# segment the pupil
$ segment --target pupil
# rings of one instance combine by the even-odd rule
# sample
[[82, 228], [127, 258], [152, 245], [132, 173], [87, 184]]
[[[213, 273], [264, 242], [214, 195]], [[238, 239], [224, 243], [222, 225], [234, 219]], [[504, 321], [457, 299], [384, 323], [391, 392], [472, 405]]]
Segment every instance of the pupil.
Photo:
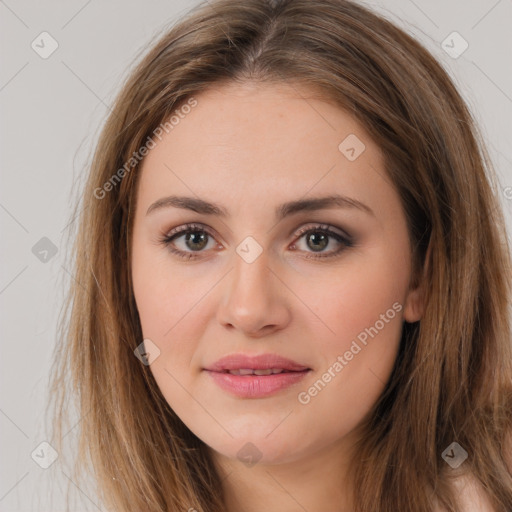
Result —
[[[186, 234], [186, 242], [188, 247], [193, 250], [197, 250], [201, 249], [205, 246], [207, 242], [206, 239], [207, 237], [206, 233], [196, 232], [192, 233], [190, 233]], [[192, 244], [199, 244], [199, 247], [193, 247], [188, 244], [189, 241], [192, 241]], [[200, 234], [198, 236], [198, 233], [202, 233]]]
[[325, 234], [311, 233], [308, 238], [308, 242], [312, 240], [315, 245], [311, 247], [312, 249], [319, 248], [319, 247], [322, 249], [326, 247], [328, 242], [328, 238]]

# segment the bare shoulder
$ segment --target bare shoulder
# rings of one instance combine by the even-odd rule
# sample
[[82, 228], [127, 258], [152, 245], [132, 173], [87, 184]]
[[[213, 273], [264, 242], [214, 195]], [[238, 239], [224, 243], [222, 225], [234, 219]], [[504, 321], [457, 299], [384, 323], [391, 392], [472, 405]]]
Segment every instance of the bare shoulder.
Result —
[[[460, 504], [460, 508], [462, 512], [496, 512], [496, 509], [492, 505], [485, 491], [479, 481], [473, 475], [463, 475], [456, 478], [453, 482], [455, 496]], [[432, 512], [447, 512], [444, 508], [437, 504]]]
[[[460, 504], [460, 508], [462, 512], [497, 512], [491, 503], [488, 495], [479, 480], [472, 473], [464, 473], [454, 478], [453, 485], [455, 496]], [[504, 450], [504, 460], [508, 468], [512, 473], [512, 429], [509, 429], [505, 435]], [[432, 512], [447, 512], [444, 508], [436, 503]]]
[[456, 490], [458, 499], [460, 500], [461, 508], [464, 512], [495, 512], [495, 510], [490, 502], [486, 493], [479, 481], [473, 476], [466, 475], [458, 478], [454, 483]]

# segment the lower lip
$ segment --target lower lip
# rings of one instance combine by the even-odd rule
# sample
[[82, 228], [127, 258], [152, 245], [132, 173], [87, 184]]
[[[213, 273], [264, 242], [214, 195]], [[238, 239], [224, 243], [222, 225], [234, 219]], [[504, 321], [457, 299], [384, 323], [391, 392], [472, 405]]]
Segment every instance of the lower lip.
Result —
[[271, 395], [292, 385], [302, 380], [310, 370], [306, 370], [298, 372], [285, 372], [278, 374], [264, 375], [260, 376], [256, 375], [234, 375], [229, 373], [212, 371], [206, 370], [211, 376], [217, 385], [223, 389], [239, 397], [246, 398], [259, 398]]

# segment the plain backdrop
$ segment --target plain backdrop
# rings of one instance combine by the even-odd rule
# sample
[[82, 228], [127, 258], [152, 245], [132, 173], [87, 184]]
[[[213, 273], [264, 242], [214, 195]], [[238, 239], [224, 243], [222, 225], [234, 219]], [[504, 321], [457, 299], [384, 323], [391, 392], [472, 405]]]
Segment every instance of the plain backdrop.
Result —
[[[56, 325], [66, 283], [71, 279], [65, 261], [72, 203], [86, 174], [86, 166], [110, 105], [136, 56], [158, 35], [198, 3], [194, 1], [78, 0], [0, 0], [1, 67], [0, 71], [1, 149], [0, 217], [2, 260], [0, 271], [1, 334], [0, 373], [0, 511], [50, 510], [47, 495], [50, 489], [67, 483], [69, 476], [60, 466], [59, 458], [46, 470], [36, 463], [38, 453], [48, 456], [43, 418], [52, 353], [56, 338]], [[512, 156], [512, 71], [511, 0], [380, 0], [365, 2], [422, 41], [451, 74], [480, 125], [499, 175], [501, 200], [506, 214], [508, 229], [512, 233], [512, 187]], [[82, 489], [77, 489], [84, 502], [74, 510], [101, 510], [95, 498]], [[52, 510], [65, 510], [57, 492]], [[45, 55], [57, 45], [52, 55]]]

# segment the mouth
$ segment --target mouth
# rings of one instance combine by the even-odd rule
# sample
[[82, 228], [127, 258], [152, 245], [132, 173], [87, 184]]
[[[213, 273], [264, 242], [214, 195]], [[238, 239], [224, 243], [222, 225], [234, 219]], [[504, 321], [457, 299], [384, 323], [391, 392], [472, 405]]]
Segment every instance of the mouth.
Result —
[[[310, 368], [291, 359], [275, 354], [270, 353], [254, 355], [249, 355], [241, 353], [235, 353], [223, 357], [204, 369], [216, 372], [224, 372], [228, 371], [243, 372], [243, 374], [269, 375], [275, 373], [301, 371], [306, 370]], [[262, 371], [266, 373], [256, 373]]]
[[239, 375], [243, 376], [252, 375], [265, 376], [278, 374], [285, 373], [292, 373], [297, 372], [293, 370], [289, 370], [278, 368], [270, 368], [268, 369], [243, 369], [225, 370], [219, 373], [228, 373], [232, 375]]
[[249, 356], [242, 354], [232, 354], [221, 359], [209, 367], [204, 369], [221, 389], [235, 396], [243, 398], [261, 398], [275, 394], [301, 381], [312, 369], [289, 359], [273, 354], [264, 354], [256, 356]]

